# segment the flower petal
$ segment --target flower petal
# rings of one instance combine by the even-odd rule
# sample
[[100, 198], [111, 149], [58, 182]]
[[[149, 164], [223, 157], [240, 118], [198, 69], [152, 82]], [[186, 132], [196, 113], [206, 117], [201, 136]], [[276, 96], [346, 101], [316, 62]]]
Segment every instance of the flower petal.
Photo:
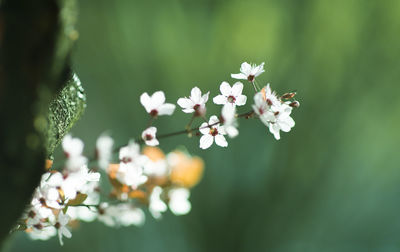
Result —
[[220, 87], [220, 91], [222, 95], [226, 96], [230, 96], [231, 94], [231, 86], [228, 84], [230, 83], [228, 83], [224, 81], [224, 82], [221, 83]]
[[160, 105], [164, 104], [166, 97], [165, 99], [165, 95], [163, 91], [158, 91], [154, 93], [151, 97], [151, 101], [152, 105], [154, 108], [158, 108]]
[[191, 99], [185, 98], [179, 98], [177, 102], [177, 103], [180, 107], [184, 109], [193, 108], [194, 104], [195, 105]]
[[247, 98], [245, 95], [240, 95], [236, 97], [236, 99], [235, 103], [237, 106], [241, 106], [246, 104]]
[[209, 134], [210, 128], [209, 130], [208, 124], [204, 122], [205, 123], [202, 123], [199, 129], [199, 131], [203, 134]]
[[227, 147], [228, 145], [228, 143], [223, 135], [218, 134], [218, 135], [215, 136], [215, 140], [216, 144], [222, 147]]
[[209, 121], [209, 125], [215, 124], [219, 122], [219, 120], [217, 116], [215, 115], [214, 115], [210, 117]]
[[232, 87], [231, 91], [233, 96], [238, 96], [242, 94], [243, 86], [244, 85], [240, 82], [236, 82]]
[[146, 145], [151, 146], [155, 146], [159, 145], [159, 141], [155, 138], [152, 139], [147, 141], [145, 141]]
[[176, 106], [174, 104], [166, 103], [158, 107], [158, 115], [172, 115], [174, 111]]
[[201, 99], [202, 102], [199, 103], [203, 103], [204, 104], [208, 101], [210, 92], [208, 92], [202, 96]]
[[246, 62], [244, 62], [241, 64], [240, 71], [240, 72], [246, 75], [247, 75], [246, 78], [251, 72], [251, 70], [252, 68], [250, 64]]
[[192, 87], [190, 98], [194, 103], [200, 103], [201, 95], [201, 91], [198, 87], [194, 87], [193, 89]]
[[237, 73], [239, 74], [231, 74], [231, 78], [237, 79], [241, 79], [246, 80], [247, 78], [247, 76], [246, 75], [242, 73]]
[[200, 138], [200, 147], [201, 149], [205, 149], [209, 148], [212, 144], [214, 140], [214, 137], [208, 134], [204, 135]]
[[217, 96], [213, 98], [213, 102], [216, 104], [221, 105], [223, 105], [227, 103], [227, 98], [223, 95], [217, 95]]
[[140, 97], [140, 101], [141, 103], [148, 113], [150, 113], [150, 112], [152, 108], [151, 103], [151, 99], [146, 91], [145, 93], [143, 93]]

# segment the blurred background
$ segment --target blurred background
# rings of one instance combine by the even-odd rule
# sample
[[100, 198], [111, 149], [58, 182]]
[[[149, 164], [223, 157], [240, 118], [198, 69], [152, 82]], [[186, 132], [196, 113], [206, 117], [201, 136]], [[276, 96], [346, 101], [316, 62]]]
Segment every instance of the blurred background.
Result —
[[[266, 63], [266, 72], [258, 78], [258, 83], [270, 83], [278, 93], [297, 90], [301, 107], [292, 113], [297, 125], [290, 133], [284, 133], [278, 142], [257, 119], [240, 121], [240, 135], [230, 141], [227, 149], [214, 146], [205, 151], [198, 148], [198, 139], [181, 136], [161, 141], [160, 147], [167, 152], [182, 144], [193, 154], [201, 156], [207, 162], [203, 181], [191, 191], [192, 210], [189, 215], [180, 217], [167, 213], [160, 222], [148, 215], [145, 226], [114, 229], [106, 227], [101, 223], [83, 223], [60, 248], [57, 237], [45, 242], [32, 241], [23, 233], [14, 234], [7, 243], [4, 251], [194, 251], [400, 251], [400, 165], [399, 150], [400, 102], [398, 98], [400, 74], [400, 1], [376, 1], [354, 0], [323, 1], [209, 0], [204, 1], [166, 0], [135, 1], [129, 0], [80, 1], [79, 38], [73, 59], [75, 68], [86, 90], [88, 99], [86, 113], [71, 132], [84, 140], [88, 149], [93, 149], [98, 136], [108, 129], [119, 145], [139, 135], [146, 126], [147, 118], [139, 100], [140, 93], [164, 90], [168, 102], [175, 103], [178, 98], [189, 95], [190, 89], [196, 85], [215, 96], [222, 81], [233, 83], [229, 73], [237, 73], [242, 62]], [[156, 123], [160, 133], [182, 129], [190, 117], [177, 109], [173, 117], [160, 117]], [[249, 108], [252, 101], [252, 85], [245, 85]], [[209, 102], [208, 117], [221, 109]]]

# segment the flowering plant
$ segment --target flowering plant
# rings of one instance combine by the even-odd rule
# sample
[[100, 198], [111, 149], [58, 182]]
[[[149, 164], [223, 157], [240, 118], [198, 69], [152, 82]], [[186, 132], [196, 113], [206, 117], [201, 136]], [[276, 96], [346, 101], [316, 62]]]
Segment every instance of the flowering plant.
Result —
[[[199, 145], [200, 149], [206, 149], [215, 144], [221, 147], [228, 147], [227, 137], [232, 138], [238, 136], [238, 119], [258, 118], [266, 126], [276, 139], [280, 140], [280, 131], [289, 132], [295, 123], [291, 116], [292, 109], [299, 106], [299, 102], [294, 100], [295, 93], [287, 93], [281, 96], [272, 91], [269, 84], [260, 89], [256, 79], [264, 70], [264, 63], [257, 66], [244, 62], [241, 66], [239, 74], [231, 74], [232, 78], [248, 80], [255, 90], [254, 101], [250, 110], [244, 113], [237, 113], [237, 107], [244, 106], [248, 99], [243, 93], [243, 83], [237, 82], [232, 85], [225, 81], [220, 84], [220, 93], [211, 99], [215, 104], [222, 105], [221, 114], [206, 117], [207, 111], [206, 105], [209, 99], [210, 92], [203, 93], [197, 86], [191, 89], [190, 97], [178, 98], [177, 103], [184, 113], [192, 114], [184, 130], [165, 134], [157, 134], [157, 128], [152, 124], [160, 116], [171, 116], [174, 112], [177, 106], [167, 102], [164, 92], [158, 91], [150, 95], [146, 92], [140, 96], [140, 102], [150, 117], [148, 125], [139, 138], [132, 140], [125, 146], [115, 148], [113, 139], [107, 135], [101, 135], [96, 142], [96, 150], [93, 157], [83, 156], [84, 144], [80, 139], [67, 135], [61, 143], [66, 159], [61, 169], [56, 169], [51, 160], [47, 160], [46, 165], [47, 170], [42, 176], [40, 184], [36, 189], [30, 204], [14, 230], [25, 230], [31, 238], [45, 240], [57, 235], [62, 246], [64, 237], [71, 238], [70, 228], [78, 221], [91, 221], [98, 220], [108, 226], [114, 227], [135, 225], [139, 226], [144, 224], [145, 216], [143, 209], [147, 209], [154, 218], [159, 219], [169, 209], [174, 215], [184, 215], [191, 211], [190, 190], [200, 181], [204, 168], [203, 159], [191, 155], [184, 150], [176, 150], [167, 154], [157, 147], [160, 139], [185, 134], [189, 136], [200, 136]], [[106, 177], [112, 188], [108, 193], [100, 187], [100, 177]], [[192, 126], [197, 118], [204, 121], [197, 127]]]

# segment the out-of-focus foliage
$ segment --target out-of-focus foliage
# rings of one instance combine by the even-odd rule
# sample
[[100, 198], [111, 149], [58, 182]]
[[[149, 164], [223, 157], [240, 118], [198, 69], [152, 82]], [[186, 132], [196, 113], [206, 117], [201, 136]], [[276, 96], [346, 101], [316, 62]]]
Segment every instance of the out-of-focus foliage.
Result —
[[[155, 221], [148, 214], [146, 224], [140, 228], [109, 229], [100, 223], [83, 224], [73, 234], [72, 240], [67, 240], [61, 249], [56, 239], [46, 242], [31, 242], [22, 234], [15, 235], [5, 251], [67, 251], [87, 249], [93, 251], [373, 251], [398, 251], [400, 247], [400, 172], [398, 150], [400, 139], [400, 101], [397, 97], [400, 74], [399, 1], [365, 1], [359, 0], [315, 1], [187, 1], [181, 0], [163, 1], [99, 0], [95, 1], [80, 1], [79, 38], [74, 60], [76, 69], [88, 93], [88, 108], [72, 133], [84, 139], [88, 151], [93, 150], [96, 137], [105, 130], [111, 129], [118, 145], [125, 143], [129, 137], [137, 137], [146, 126], [147, 118], [138, 100], [141, 93], [165, 90], [168, 103], [188, 94], [194, 84], [216, 96], [221, 80], [233, 82], [228, 75], [238, 72], [241, 61], [266, 62], [266, 71], [259, 79], [281, 92], [295, 88], [302, 106], [293, 114], [297, 126], [277, 143], [260, 122], [242, 121], [238, 138], [231, 140], [228, 149], [213, 147], [205, 151], [198, 149], [198, 138], [188, 139], [183, 136], [161, 141], [161, 147], [166, 151], [173, 150], [178, 142], [186, 145], [190, 152], [203, 157], [206, 163], [203, 180], [192, 192], [192, 213], [179, 218], [168, 213], [161, 222]], [[160, 118], [157, 122], [160, 133], [182, 128], [189, 118], [177, 110], [172, 118]], [[248, 84], [245, 90], [252, 102], [252, 87]], [[215, 107], [209, 106], [208, 116], [219, 111]]]

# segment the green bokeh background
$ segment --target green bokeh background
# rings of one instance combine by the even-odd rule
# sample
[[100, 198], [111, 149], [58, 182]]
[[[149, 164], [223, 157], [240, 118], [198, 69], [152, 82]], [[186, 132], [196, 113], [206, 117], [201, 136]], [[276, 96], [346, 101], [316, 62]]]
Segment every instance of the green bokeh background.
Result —
[[[161, 146], [166, 152], [182, 144], [192, 153], [203, 157], [206, 163], [205, 175], [201, 183], [193, 189], [191, 198], [193, 209], [189, 215], [180, 218], [167, 213], [161, 221], [156, 221], [148, 215], [145, 226], [115, 229], [109, 228], [100, 223], [85, 223], [73, 232], [73, 237], [60, 247], [56, 238], [46, 242], [31, 241], [23, 233], [12, 235], [4, 251], [152, 251], [400, 251], [400, 183], [399, 150], [400, 102], [398, 98], [400, 74], [400, 1], [339, 0], [335, 1], [249, 1], [119, 0], [113, 1], [80, 1], [79, 38], [74, 55], [74, 67], [87, 91], [88, 103], [86, 113], [73, 129], [73, 135], [83, 138], [88, 149], [92, 149], [98, 135], [109, 129], [119, 145], [136, 136], [146, 127], [145, 113], [139, 102], [140, 93], [164, 90], [170, 103], [187, 94], [196, 85], [215, 96], [222, 81], [233, 82], [229, 73], [237, 73], [242, 61], [266, 62], [266, 72], [257, 79], [264, 84], [268, 82], [280, 93], [296, 89], [301, 106], [293, 115], [297, 126], [277, 142], [257, 120], [241, 121], [240, 136], [229, 141], [229, 148], [225, 149], [214, 146], [205, 151], [198, 149], [198, 139], [189, 139], [183, 136], [162, 141]], [[173, 117], [161, 117], [156, 123], [160, 133], [181, 129], [189, 117], [177, 109]], [[218, 112], [220, 108], [209, 103], [208, 115]], [[249, 84], [245, 86], [251, 105], [253, 89]]]

